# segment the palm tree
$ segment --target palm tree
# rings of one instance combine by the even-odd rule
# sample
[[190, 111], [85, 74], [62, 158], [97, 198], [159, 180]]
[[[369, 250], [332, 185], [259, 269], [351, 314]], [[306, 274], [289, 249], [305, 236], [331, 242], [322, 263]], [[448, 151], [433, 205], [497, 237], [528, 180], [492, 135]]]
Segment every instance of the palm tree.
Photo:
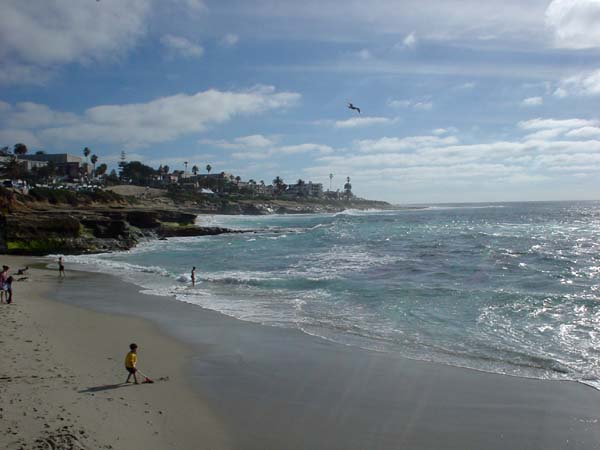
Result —
[[13, 152], [16, 155], [21, 155], [19, 156], [25, 155], [28, 151], [28, 149], [26, 145], [22, 143], [18, 143], [14, 145]]
[[329, 189], [331, 192], [331, 188], [332, 180], [334, 177], [333, 173], [331, 173], [329, 174], [330, 184]]
[[198, 166], [196, 165], [195, 164], [192, 168], [192, 172], [194, 175], [195, 177], [198, 174], [199, 170]]
[[96, 175], [100, 175], [100, 176], [106, 173], [107, 169], [107, 165], [104, 163], [99, 165], [97, 170], [96, 171]]
[[85, 147], [83, 151], [84, 156], [86, 157], [86, 161], [87, 161], [89, 154], [90, 156], [91, 150], [87, 147]]
[[236, 176], [235, 179], [235, 180], [238, 185], [241, 180], [241, 177], [240, 176]]
[[189, 161], [185, 161], [184, 164], [184, 172], [187, 172], [188, 162]]
[[282, 178], [278, 176], [273, 180], [273, 185], [275, 188], [275, 192], [278, 194], [284, 190], [285, 184]]
[[212, 169], [212, 167], [209, 163], [206, 167], [207, 172], [209, 175]]
[[93, 166], [93, 176], [95, 176], [96, 168], [96, 164], [98, 160], [98, 156], [94, 154], [93, 154], [90, 159]]
[[167, 165], [163, 166], [164, 173], [167, 174], [169, 173], [170, 169], [171, 168]]

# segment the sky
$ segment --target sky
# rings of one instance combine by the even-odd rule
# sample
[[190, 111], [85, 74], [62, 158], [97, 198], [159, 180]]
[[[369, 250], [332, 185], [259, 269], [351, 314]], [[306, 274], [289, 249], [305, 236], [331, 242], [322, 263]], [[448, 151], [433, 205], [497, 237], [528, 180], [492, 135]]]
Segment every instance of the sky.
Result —
[[[422, 203], [600, 199], [600, 0], [361, 0], [98, 0], [3, 0], [0, 21], [0, 146], [24, 142], [31, 151], [64, 152], [80, 155], [86, 146], [110, 167], [115, 167], [123, 150], [128, 160], [183, 170], [185, 161], [202, 169], [209, 163], [215, 172], [223, 171], [269, 184], [278, 175], [289, 184], [301, 179], [322, 184], [336, 190], [350, 177], [355, 195], [402, 204]], [[349, 101], [360, 108], [362, 113], [346, 108]]]

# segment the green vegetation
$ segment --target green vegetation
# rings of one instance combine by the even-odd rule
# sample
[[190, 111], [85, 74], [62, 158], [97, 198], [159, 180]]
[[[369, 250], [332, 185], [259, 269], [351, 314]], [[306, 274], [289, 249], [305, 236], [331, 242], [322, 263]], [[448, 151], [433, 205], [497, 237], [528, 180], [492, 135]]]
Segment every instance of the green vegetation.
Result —
[[64, 241], [57, 239], [28, 239], [26, 240], [11, 240], [7, 242], [7, 249], [10, 254], [27, 254], [44, 255], [63, 250], [64, 248]]
[[68, 204], [72, 206], [84, 205], [88, 205], [92, 203], [120, 203], [131, 202], [130, 200], [120, 195], [110, 191], [101, 190], [85, 191], [73, 191], [65, 189], [52, 189], [36, 187], [29, 191], [29, 195], [35, 201], [45, 201], [52, 204]]

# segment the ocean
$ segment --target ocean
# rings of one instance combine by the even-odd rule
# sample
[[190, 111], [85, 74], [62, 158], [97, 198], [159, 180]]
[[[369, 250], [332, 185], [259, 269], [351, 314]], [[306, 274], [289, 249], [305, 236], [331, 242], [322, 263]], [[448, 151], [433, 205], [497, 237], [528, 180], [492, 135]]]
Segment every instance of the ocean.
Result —
[[[249, 233], [149, 241], [128, 252], [67, 257], [67, 263], [83, 264], [86, 269], [113, 274], [140, 286], [144, 292], [168, 296], [174, 300], [191, 303], [243, 320], [271, 326], [293, 328], [340, 344], [383, 352], [393, 352], [409, 358], [522, 377], [578, 381], [600, 389], [600, 202], [548, 202], [540, 203], [513, 203], [434, 205], [393, 211], [346, 211], [335, 214], [251, 216], [199, 216], [199, 223], [249, 230]], [[196, 265], [198, 283], [191, 287], [190, 270]]]

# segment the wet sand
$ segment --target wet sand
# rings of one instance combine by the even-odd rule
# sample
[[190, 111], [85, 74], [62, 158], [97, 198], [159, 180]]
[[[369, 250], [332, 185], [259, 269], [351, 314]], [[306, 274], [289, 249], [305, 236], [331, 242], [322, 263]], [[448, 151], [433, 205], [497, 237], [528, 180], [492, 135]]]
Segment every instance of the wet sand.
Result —
[[[42, 308], [38, 311], [42, 316], [45, 345], [50, 346], [44, 353], [75, 379], [76, 390], [63, 405], [90, 415], [82, 425], [87, 430], [100, 429], [120, 411], [133, 411], [133, 437], [114, 432], [120, 439], [109, 443], [116, 448], [158, 448], [191, 449], [201, 448], [270, 449], [551, 449], [600, 449], [600, 392], [578, 383], [533, 380], [479, 372], [338, 345], [296, 331], [243, 322], [174, 299], [140, 294], [138, 288], [106, 275], [82, 273], [60, 283], [49, 280], [48, 298], [60, 299], [60, 304], [39, 299], [32, 307], [37, 310], [41, 303], [60, 312], [51, 321]], [[79, 391], [121, 381], [123, 352], [133, 335], [140, 345], [140, 362], [154, 376], [170, 376], [167, 382], [92, 393]], [[23, 376], [28, 369], [16, 362], [8, 370], [15, 376]], [[82, 338], [85, 348], [102, 339], [103, 350], [80, 350]], [[33, 437], [34, 433], [14, 415], [10, 420]], [[172, 389], [179, 389], [179, 400], [169, 404]], [[99, 371], [88, 368], [90, 360], [101, 362]], [[198, 411], [178, 410], [178, 405], [187, 404]], [[105, 408], [104, 416], [93, 412], [97, 404]], [[14, 321], [31, 321], [31, 317], [13, 316]], [[164, 399], [151, 397], [164, 388]], [[191, 437], [177, 442], [166, 439], [172, 429], [171, 439]], [[163, 423], [165, 410], [173, 422]], [[135, 441], [139, 434], [147, 438], [147, 442]], [[94, 439], [107, 438], [102, 432]], [[149, 402], [149, 413], [142, 412]], [[162, 416], [155, 411], [164, 407]], [[122, 439], [130, 439], [124, 447]], [[80, 323], [79, 316], [88, 317]], [[135, 401], [132, 407], [123, 405]]]

